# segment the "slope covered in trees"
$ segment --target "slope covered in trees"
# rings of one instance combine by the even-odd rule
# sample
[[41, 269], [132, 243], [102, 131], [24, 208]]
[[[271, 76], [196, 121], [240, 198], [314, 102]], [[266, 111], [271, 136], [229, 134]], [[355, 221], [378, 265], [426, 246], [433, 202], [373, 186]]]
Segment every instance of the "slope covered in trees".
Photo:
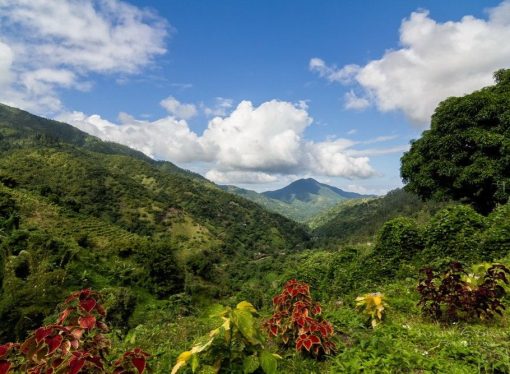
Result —
[[403, 216], [416, 218], [420, 221], [425, 221], [444, 204], [433, 202], [424, 202], [418, 197], [401, 189], [397, 189], [380, 198], [355, 200], [351, 202], [340, 203], [331, 209], [313, 218], [309, 223], [313, 230], [314, 235], [320, 238], [333, 238], [345, 242], [349, 242], [372, 241], [379, 228], [388, 220], [399, 216]]
[[0, 188], [4, 223], [0, 261], [3, 287], [0, 309], [0, 329], [3, 339], [24, 334], [52, 311], [63, 291], [78, 287], [111, 288], [112, 293], [127, 292], [125, 303], [134, 303], [140, 292], [162, 298], [191, 288], [195, 294], [215, 295], [232, 293], [229, 267], [237, 261], [294, 251], [308, 238], [304, 229], [286, 218], [264, 210], [254, 203], [222, 191], [211, 183], [172, 164], [153, 161], [142, 154], [121, 145], [103, 142], [68, 125], [43, 119], [13, 108], [0, 105]]

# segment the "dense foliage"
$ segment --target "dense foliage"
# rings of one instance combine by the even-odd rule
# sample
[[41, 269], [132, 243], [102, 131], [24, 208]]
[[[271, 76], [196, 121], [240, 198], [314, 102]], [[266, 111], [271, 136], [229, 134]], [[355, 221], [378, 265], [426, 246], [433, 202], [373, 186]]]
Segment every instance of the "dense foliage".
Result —
[[313, 218], [309, 223], [315, 236], [324, 241], [334, 239], [342, 243], [357, 243], [363, 241], [373, 241], [380, 227], [388, 220], [401, 216], [414, 218], [421, 222], [425, 222], [436, 212], [443, 207], [444, 203], [430, 202], [424, 202], [414, 194], [396, 188], [383, 197], [372, 199], [357, 199], [341, 203], [329, 210]]
[[496, 84], [462, 97], [452, 97], [440, 103], [432, 117], [431, 128], [423, 133], [421, 138], [413, 142], [410, 149], [402, 158], [401, 175], [406, 183], [406, 190], [414, 192], [426, 199], [434, 198], [440, 200], [447, 198], [472, 204], [478, 212], [486, 214], [493, 210], [497, 204], [507, 203], [510, 193], [510, 70], [500, 70], [495, 73]]
[[505, 295], [505, 290], [502, 284], [508, 284], [507, 275], [510, 275], [510, 270], [502, 264], [494, 264], [484, 273], [478, 285], [464, 279], [467, 273], [459, 262], [452, 262], [444, 272], [437, 272], [430, 268], [423, 269], [424, 278], [421, 279], [417, 289], [421, 296], [419, 304], [422, 308], [423, 313], [436, 319], [445, 319], [451, 321], [455, 321], [477, 317], [481, 319], [491, 319], [496, 314], [502, 315], [505, 308], [501, 300]]
[[177, 361], [172, 370], [172, 374], [176, 373], [190, 361], [193, 373], [199, 369], [206, 372], [225, 373], [242, 372], [246, 374], [250, 374], [260, 369], [267, 374], [277, 374], [277, 360], [282, 357], [267, 350], [264, 336], [258, 327], [255, 317], [257, 311], [251, 303], [242, 300], [235, 308], [225, 307], [212, 316], [222, 318], [222, 324], [197, 341], [199, 342], [189, 350], [182, 353], [178, 356]]
[[138, 348], [124, 353], [120, 358], [112, 362], [107, 359], [112, 344], [107, 337], [108, 327], [105, 322], [106, 311], [101, 302], [101, 296], [96, 292], [86, 289], [72, 294], [65, 300], [63, 309], [54, 323], [38, 328], [22, 343], [7, 343], [0, 346], [0, 374], [23, 372], [32, 374], [87, 373], [104, 373], [121, 374], [136, 373], [141, 374], [145, 372], [148, 354]]

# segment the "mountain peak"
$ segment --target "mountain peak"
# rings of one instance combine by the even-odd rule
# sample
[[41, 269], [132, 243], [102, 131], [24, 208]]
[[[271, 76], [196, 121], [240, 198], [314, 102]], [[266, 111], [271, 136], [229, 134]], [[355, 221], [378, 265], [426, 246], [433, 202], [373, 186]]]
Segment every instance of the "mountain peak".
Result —
[[330, 200], [335, 202], [346, 199], [367, 197], [363, 195], [351, 192], [344, 191], [336, 187], [321, 183], [312, 178], [302, 178], [291, 183], [287, 186], [275, 191], [267, 191], [262, 194], [268, 197], [289, 203], [298, 200], [305, 202], [316, 200]]

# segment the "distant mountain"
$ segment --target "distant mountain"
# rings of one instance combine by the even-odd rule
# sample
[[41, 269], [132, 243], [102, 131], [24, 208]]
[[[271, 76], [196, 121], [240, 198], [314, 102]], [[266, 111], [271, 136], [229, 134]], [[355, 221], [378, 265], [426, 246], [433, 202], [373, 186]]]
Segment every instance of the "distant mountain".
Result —
[[311, 177], [306, 179], [300, 179], [293, 182], [287, 186], [281, 189], [273, 191], [267, 191], [262, 193], [264, 196], [289, 203], [299, 200], [305, 202], [310, 202], [320, 200], [325, 200], [337, 202], [341, 200], [359, 198], [372, 197], [374, 196], [364, 195], [352, 192], [348, 192], [333, 186], [321, 183]]
[[369, 198], [373, 196], [344, 191], [336, 187], [321, 183], [312, 178], [296, 180], [282, 189], [260, 193], [232, 186], [220, 186], [225, 190], [253, 201], [268, 209], [290, 218], [299, 222], [306, 222], [316, 215], [328, 209], [344, 200]]

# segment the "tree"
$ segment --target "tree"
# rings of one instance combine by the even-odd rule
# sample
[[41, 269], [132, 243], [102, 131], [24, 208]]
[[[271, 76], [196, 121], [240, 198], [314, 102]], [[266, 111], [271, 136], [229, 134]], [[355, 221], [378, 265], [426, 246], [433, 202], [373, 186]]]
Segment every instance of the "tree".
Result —
[[494, 74], [496, 84], [482, 89], [462, 97], [451, 97], [440, 103], [432, 117], [430, 130], [424, 131], [421, 138], [411, 142], [411, 149], [402, 156], [401, 175], [406, 185], [406, 190], [417, 194], [424, 199], [446, 200], [451, 199], [471, 204], [479, 213], [487, 214], [499, 204], [507, 202], [510, 195], [510, 69], [501, 69]]

